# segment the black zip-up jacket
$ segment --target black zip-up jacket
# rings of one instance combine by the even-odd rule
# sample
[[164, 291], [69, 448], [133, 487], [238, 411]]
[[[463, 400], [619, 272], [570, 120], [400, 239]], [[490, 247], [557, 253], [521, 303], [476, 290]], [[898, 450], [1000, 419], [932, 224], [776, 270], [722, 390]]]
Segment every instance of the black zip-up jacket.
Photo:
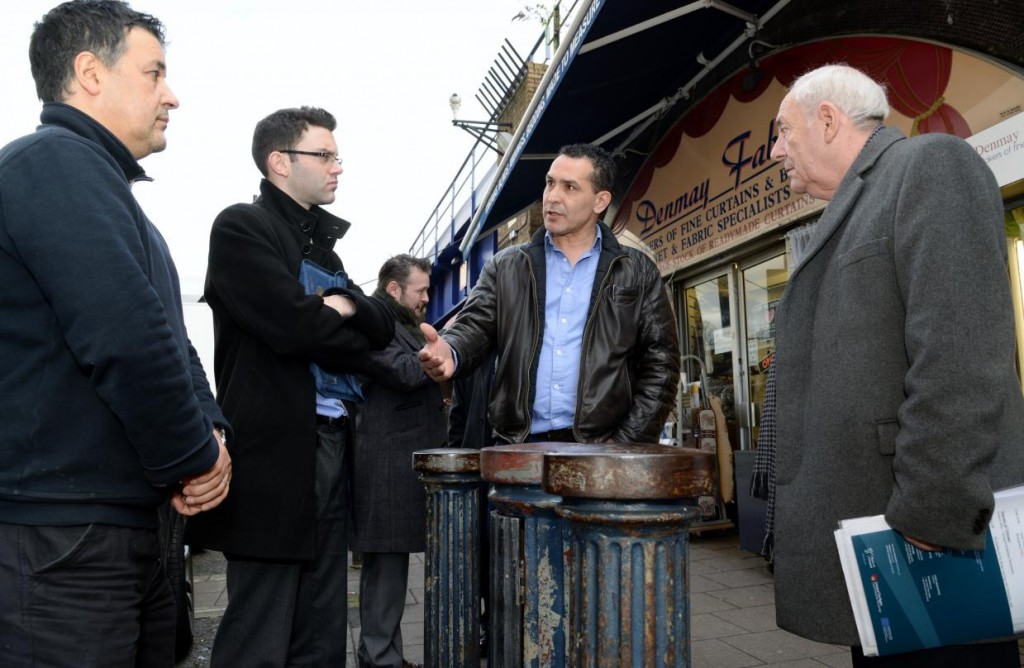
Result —
[[46, 103], [38, 130], [7, 145], [0, 153], [0, 351], [0, 522], [35, 525], [68, 525], [98, 523], [145, 528], [157, 526], [156, 506], [167, 499], [168, 486], [213, 467], [220, 452], [212, 434], [214, 425], [227, 426], [213, 398], [199, 359], [185, 332], [177, 273], [163, 238], [146, 217], [130, 191], [133, 181], [148, 180], [128, 149], [98, 122], [67, 104]]
[[[621, 246], [611, 231], [600, 222], [602, 234], [602, 245], [584, 329], [573, 431], [580, 442], [602, 442], [610, 439], [620, 442], [655, 443], [677, 392], [680, 364], [677, 329], [667, 294], [656, 266], [641, 251]], [[494, 348], [499, 356], [489, 404], [489, 417], [498, 437], [509, 442], [522, 442], [531, 432], [531, 413], [536, 393], [536, 376], [544, 326], [545, 285], [544, 228], [536, 233], [528, 244], [504, 249], [488, 262], [455, 323], [442, 334], [458, 354], [460, 378], [474, 370]]]

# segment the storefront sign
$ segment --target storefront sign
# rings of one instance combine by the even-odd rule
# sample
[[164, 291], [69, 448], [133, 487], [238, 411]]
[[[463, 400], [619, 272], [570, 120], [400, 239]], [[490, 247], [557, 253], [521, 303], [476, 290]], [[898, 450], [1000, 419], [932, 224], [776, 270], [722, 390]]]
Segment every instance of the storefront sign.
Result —
[[969, 138], [968, 141], [987, 163], [995, 175], [1000, 187], [1024, 178], [1024, 113], [1019, 112], [1009, 118], [992, 127]]
[[757, 100], [747, 104], [732, 103], [723, 113], [722, 121], [704, 136], [697, 138], [684, 137], [673, 162], [655, 174], [648, 189], [633, 205], [629, 228], [650, 247], [663, 274], [723, 250], [824, 206], [823, 202], [791, 192], [784, 168], [770, 158], [771, 148], [778, 136], [775, 120], [779, 102], [786, 90], [777, 84]]
[[886, 86], [893, 109], [886, 123], [910, 135], [928, 132], [945, 132], [967, 137], [983, 127], [991, 130], [975, 134], [975, 146], [996, 170], [1005, 170], [1012, 180], [1020, 179], [1024, 157], [1024, 113], [994, 128], [1008, 110], [1024, 106], [1024, 80], [977, 58], [936, 45], [891, 38], [847, 38], [801, 46], [761, 62], [764, 81], [753, 91], [743, 88], [744, 70], [722, 84], [666, 134], [637, 176], [619, 208], [615, 226], [633, 233], [651, 252], [663, 276], [719, 254], [723, 251], [823, 209], [826, 202], [793, 192], [781, 165], [769, 156], [778, 136], [775, 118], [789, 83], [800, 73], [825, 62], [846, 62], [863, 68]]

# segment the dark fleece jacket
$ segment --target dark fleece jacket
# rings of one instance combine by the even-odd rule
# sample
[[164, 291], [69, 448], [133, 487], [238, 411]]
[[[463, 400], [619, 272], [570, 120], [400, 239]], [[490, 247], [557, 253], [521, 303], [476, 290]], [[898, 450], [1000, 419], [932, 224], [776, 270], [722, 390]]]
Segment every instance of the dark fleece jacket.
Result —
[[157, 526], [155, 507], [168, 498], [168, 486], [212, 467], [219, 451], [212, 435], [214, 425], [228, 426], [213, 398], [198, 357], [185, 332], [177, 274], [164, 240], [132, 196], [131, 183], [147, 177], [126, 147], [99, 123], [69, 105], [46, 103], [37, 132], [14, 141], [0, 151], [0, 371], [0, 522], [39, 525], [102, 523], [145, 528]]

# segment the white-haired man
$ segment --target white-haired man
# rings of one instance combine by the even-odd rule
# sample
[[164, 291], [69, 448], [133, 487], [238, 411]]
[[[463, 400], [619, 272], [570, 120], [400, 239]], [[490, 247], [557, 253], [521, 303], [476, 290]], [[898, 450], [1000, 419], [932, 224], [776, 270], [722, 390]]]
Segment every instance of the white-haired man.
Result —
[[992, 173], [965, 141], [945, 134], [909, 138], [883, 124], [889, 110], [883, 88], [857, 69], [835, 65], [817, 69], [795, 80], [778, 113], [779, 136], [771, 156], [783, 162], [792, 190], [830, 201], [818, 222], [806, 258], [795, 267], [777, 314], [774, 402], [775, 449], [768, 443], [757, 467], [774, 482], [773, 530], [777, 621], [780, 627], [817, 641], [853, 645], [853, 666], [1019, 666], [1015, 642], [954, 646], [877, 658], [863, 658], [832, 535], [839, 519], [880, 514], [909, 541], [928, 551], [940, 547], [983, 549], [995, 489], [1024, 481], [1024, 403], [1014, 364], [1014, 323], [1008, 283], [1002, 202]]

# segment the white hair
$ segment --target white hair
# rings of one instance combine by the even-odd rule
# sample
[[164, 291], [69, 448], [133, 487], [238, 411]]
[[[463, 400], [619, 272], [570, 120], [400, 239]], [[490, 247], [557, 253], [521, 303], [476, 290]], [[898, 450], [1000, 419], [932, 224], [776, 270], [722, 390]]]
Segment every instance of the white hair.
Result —
[[803, 109], [806, 113], [811, 114], [818, 104], [828, 101], [834, 104], [860, 128], [871, 127], [884, 122], [890, 110], [884, 87], [859, 70], [848, 65], [825, 65], [801, 76], [792, 83], [789, 94]]

